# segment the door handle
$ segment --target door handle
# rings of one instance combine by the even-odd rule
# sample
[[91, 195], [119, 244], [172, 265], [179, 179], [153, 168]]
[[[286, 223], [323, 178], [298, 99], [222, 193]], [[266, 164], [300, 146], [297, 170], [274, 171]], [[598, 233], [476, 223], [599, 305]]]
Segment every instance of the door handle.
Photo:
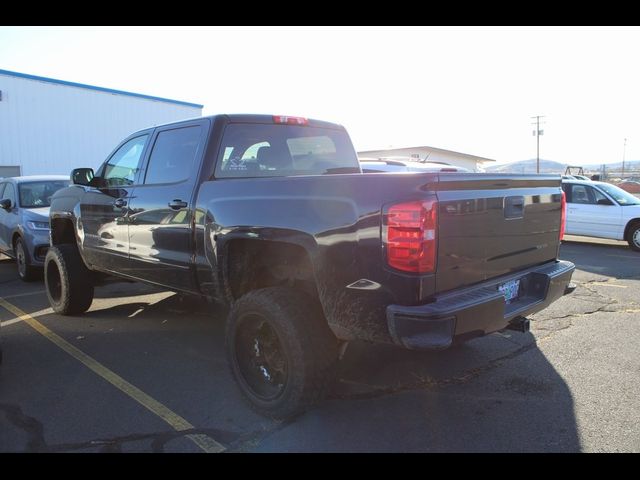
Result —
[[113, 205], [118, 208], [122, 208], [126, 207], [127, 203], [127, 200], [123, 198], [119, 198], [114, 201]]
[[169, 207], [174, 210], [178, 210], [187, 207], [188, 203], [179, 199], [175, 199], [168, 203]]
[[523, 196], [512, 196], [504, 198], [504, 219], [518, 219], [523, 217], [524, 213], [524, 208], [525, 202]]

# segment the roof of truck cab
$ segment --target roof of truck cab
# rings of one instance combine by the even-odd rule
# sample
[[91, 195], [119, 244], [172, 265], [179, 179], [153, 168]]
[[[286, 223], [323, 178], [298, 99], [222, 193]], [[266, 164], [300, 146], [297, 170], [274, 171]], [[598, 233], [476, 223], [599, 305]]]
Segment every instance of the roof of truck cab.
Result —
[[[167, 126], [184, 124], [201, 120], [209, 120], [213, 123], [217, 118], [226, 118], [228, 123], [242, 123], [265, 124], [275, 124], [274, 117], [279, 115], [255, 114], [218, 114], [206, 116], [190, 118], [152, 126], [136, 131], [131, 135], [146, 131]], [[305, 118], [308, 123], [306, 126], [344, 130], [343, 125], [305, 117], [300, 117]], [[295, 126], [291, 124], [286, 125]]]

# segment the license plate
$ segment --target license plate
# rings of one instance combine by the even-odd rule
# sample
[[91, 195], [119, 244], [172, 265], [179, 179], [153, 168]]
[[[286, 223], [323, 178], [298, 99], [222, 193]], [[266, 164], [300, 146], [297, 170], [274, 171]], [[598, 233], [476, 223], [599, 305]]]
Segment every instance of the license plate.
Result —
[[514, 300], [518, 298], [520, 281], [521, 280], [517, 279], [498, 285], [498, 290], [504, 295], [506, 303], [510, 303]]

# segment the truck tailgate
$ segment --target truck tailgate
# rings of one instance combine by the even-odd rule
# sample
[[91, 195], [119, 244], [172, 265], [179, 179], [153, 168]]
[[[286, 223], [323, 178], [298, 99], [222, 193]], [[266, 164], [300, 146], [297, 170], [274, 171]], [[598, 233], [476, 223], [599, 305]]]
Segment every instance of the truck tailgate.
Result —
[[438, 182], [433, 185], [439, 202], [438, 217], [438, 256], [436, 282], [436, 293], [473, 284], [555, 259], [558, 251], [561, 214], [561, 181], [558, 175], [539, 175], [441, 174]]

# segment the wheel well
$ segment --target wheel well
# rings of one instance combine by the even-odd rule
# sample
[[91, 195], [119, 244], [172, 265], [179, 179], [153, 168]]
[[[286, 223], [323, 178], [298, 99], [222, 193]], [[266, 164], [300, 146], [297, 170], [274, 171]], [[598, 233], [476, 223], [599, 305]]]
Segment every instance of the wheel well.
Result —
[[636, 218], [629, 221], [626, 226], [625, 229], [623, 237], [625, 239], [627, 239], [628, 234], [631, 227], [635, 225], [640, 223], [640, 218]]
[[302, 290], [316, 298], [318, 297], [313, 269], [308, 253], [304, 248], [297, 245], [283, 242], [272, 241], [239, 239], [231, 242], [227, 248], [224, 262], [225, 286], [225, 291], [229, 300], [234, 300], [253, 290], [275, 286], [286, 286]]
[[75, 244], [76, 242], [73, 223], [70, 219], [56, 218], [51, 219], [51, 245], [68, 244]]
[[15, 232], [12, 238], [12, 244], [11, 244], [14, 250], [15, 250], [16, 243], [18, 238], [20, 238], [20, 234], [17, 232]]

